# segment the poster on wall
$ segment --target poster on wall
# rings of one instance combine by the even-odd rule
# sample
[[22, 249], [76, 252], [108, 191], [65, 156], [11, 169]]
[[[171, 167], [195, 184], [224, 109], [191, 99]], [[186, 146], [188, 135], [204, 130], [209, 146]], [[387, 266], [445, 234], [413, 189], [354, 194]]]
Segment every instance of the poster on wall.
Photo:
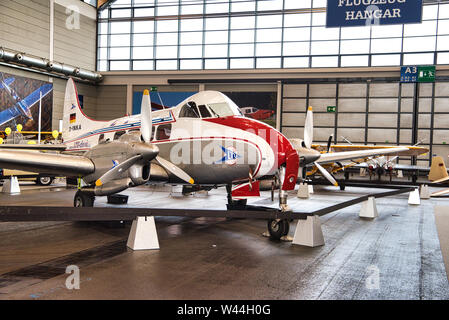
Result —
[[47, 82], [18, 76], [6, 73], [0, 72], [0, 131], [4, 131], [8, 126], [15, 132], [17, 125], [21, 124], [23, 128], [22, 131], [38, 131], [39, 105], [42, 98], [41, 109], [41, 131], [51, 131], [52, 127], [53, 89], [53, 84]]

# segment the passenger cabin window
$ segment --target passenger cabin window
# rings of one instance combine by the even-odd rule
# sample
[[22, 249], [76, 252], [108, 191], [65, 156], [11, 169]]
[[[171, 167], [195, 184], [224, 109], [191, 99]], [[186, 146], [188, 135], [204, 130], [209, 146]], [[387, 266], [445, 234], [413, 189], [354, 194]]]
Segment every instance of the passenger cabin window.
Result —
[[170, 138], [172, 125], [170, 124], [163, 124], [165, 125], [160, 125], [157, 127], [156, 136], [156, 140], [166, 140]]
[[105, 141], [105, 137], [104, 134], [101, 134], [99, 137], [98, 143], [101, 143]]
[[183, 106], [179, 114], [179, 117], [192, 118], [199, 118], [198, 109], [196, 108], [196, 104], [193, 102], [189, 102]]
[[126, 131], [117, 131], [114, 135], [113, 140], [115, 140], [119, 139], [122, 135], [126, 133]]

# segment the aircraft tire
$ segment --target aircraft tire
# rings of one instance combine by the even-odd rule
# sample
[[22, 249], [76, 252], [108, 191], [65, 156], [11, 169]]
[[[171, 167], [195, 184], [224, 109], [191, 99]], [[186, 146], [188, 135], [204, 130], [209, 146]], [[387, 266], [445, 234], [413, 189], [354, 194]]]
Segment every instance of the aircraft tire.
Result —
[[78, 190], [75, 195], [74, 198], [74, 207], [93, 207], [95, 197], [79, 190]]
[[44, 176], [38, 176], [35, 181], [37, 185], [47, 186], [52, 184], [52, 183], [54, 179], [52, 177]]
[[289, 221], [285, 219], [280, 219], [282, 220], [276, 219], [272, 219], [268, 220], [267, 225], [268, 231], [270, 235], [270, 238], [276, 240], [280, 240], [282, 236], [287, 235], [289, 231]]

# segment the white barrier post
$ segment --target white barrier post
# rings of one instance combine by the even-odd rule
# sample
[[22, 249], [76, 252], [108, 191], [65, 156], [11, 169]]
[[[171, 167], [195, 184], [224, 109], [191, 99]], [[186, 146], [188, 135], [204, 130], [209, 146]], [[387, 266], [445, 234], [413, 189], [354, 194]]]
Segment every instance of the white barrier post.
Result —
[[153, 216], [148, 217], [138, 217], [133, 221], [127, 243], [127, 247], [131, 248], [133, 250], [148, 250], [159, 249], [159, 243], [154, 218]]
[[359, 217], [364, 218], [369, 218], [373, 219], [378, 217], [378, 213], [374, 197], [369, 197], [368, 200], [364, 201], [362, 204], [361, 211], [360, 209]]
[[307, 220], [299, 219], [298, 221], [293, 240], [291, 244], [306, 246], [311, 247], [315, 247], [324, 245], [324, 238], [322, 230], [319, 216], [313, 215], [315, 216], [307, 216]]

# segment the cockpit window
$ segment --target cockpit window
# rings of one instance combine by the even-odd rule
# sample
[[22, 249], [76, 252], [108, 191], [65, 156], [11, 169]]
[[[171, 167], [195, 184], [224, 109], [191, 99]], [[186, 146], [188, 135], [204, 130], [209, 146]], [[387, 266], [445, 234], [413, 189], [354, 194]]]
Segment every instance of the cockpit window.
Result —
[[226, 102], [221, 102], [223, 103], [216, 103], [208, 104], [209, 108], [215, 117], [223, 117], [232, 116], [235, 114]]
[[199, 105], [198, 108], [202, 118], [208, 118], [212, 117], [212, 116], [209, 111], [205, 105]]
[[192, 118], [199, 118], [199, 115], [197, 109], [196, 110], [193, 108], [196, 108], [196, 104], [191, 102], [189, 103], [184, 105], [181, 110], [179, 114], [179, 117]]

